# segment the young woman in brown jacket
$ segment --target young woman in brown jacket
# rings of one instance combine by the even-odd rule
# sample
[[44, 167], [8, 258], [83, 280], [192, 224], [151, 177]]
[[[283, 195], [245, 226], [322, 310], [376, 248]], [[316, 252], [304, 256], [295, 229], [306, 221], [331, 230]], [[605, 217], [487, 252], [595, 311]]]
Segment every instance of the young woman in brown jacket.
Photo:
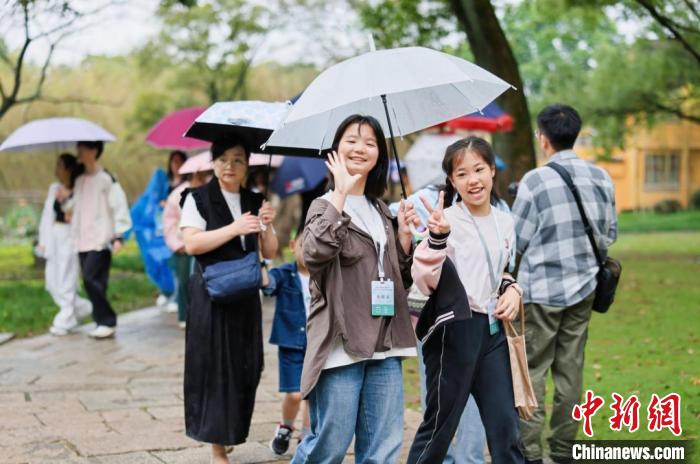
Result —
[[327, 164], [332, 177], [331, 191], [313, 202], [307, 216], [304, 244], [304, 259], [310, 272], [311, 308], [307, 328], [307, 349], [302, 377], [302, 394], [308, 398], [312, 431], [298, 446], [292, 463], [340, 463], [355, 436], [355, 462], [394, 463], [398, 457], [403, 433], [403, 395], [401, 358], [415, 355], [415, 337], [409, 317], [406, 290], [411, 284], [410, 273], [412, 246], [409, 224], [418, 220], [412, 205], [403, 202], [396, 221], [381, 198], [385, 190], [389, 160], [384, 134], [378, 121], [372, 117], [353, 115], [341, 123], [335, 135], [332, 153]]

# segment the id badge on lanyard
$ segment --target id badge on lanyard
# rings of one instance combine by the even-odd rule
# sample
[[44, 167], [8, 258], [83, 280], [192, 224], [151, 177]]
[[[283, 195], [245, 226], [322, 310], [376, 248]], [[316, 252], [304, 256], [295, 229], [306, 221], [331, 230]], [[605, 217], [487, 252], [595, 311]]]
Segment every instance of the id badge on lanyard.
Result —
[[[490, 297], [486, 305], [486, 309], [488, 317], [490, 335], [494, 335], [498, 333], [500, 329], [499, 320], [495, 318], [495, 311], [498, 299], [497, 291], [500, 280], [495, 270], [501, 269], [502, 253], [499, 253], [498, 260], [496, 267], [494, 268], [488, 247], [476, 221], [462, 202], [460, 204], [462, 208], [470, 219], [476, 230], [485, 253], [486, 258], [489, 270], [489, 276], [492, 287]], [[498, 245], [500, 248], [502, 241], [498, 221], [494, 215], [494, 220]]]
[[[394, 284], [392, 280], [385, 277], [383, 262], [384, 256], [384, 246], [373, 240], [375, 248], [377, 254], [378, 272], [379, 279], [371, 281], [371, 315], [377, 317], [387, 316], [391, 317], [395, 316]], [[360, 214], [356, 215], [371, 236], [371, 229]], [[374, 208], [370, 203], [370, 211]]]

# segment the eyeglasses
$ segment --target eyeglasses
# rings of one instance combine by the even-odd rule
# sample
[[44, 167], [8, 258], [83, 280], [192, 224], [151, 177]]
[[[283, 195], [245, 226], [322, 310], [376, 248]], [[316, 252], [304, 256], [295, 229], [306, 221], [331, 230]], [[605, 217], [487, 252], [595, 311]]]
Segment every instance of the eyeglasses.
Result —
[[242, 166], [246, 164], [245, 160], [238, 158], [237, 158], [226, 160], [222, 158], [218, 158], [214, 161], [216, 162], [223, 167], [224, 167], [228, 166], [233, 167], [236, 165], [240, 165]]

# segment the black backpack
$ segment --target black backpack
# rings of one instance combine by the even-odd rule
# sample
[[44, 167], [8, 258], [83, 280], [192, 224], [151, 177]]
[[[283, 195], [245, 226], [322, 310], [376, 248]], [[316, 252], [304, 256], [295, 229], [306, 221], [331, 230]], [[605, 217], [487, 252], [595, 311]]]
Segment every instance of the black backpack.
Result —
[[592, 309], [601, 313], [607, 313], [614, 300], [615, 294], [622, 271], [621, 263], [617, 260], [608, 256], [603, 262], [593, 234], [593, 229], [585, 213], [580, 195], [570, 175], [566, 169], [557, 163], [551, 162], [545, 166], [552, 168], [558, 173], [570, 190], [574, 197], [586, 232], [594, 252], [599, 268], [597, 276], [597, 284]]

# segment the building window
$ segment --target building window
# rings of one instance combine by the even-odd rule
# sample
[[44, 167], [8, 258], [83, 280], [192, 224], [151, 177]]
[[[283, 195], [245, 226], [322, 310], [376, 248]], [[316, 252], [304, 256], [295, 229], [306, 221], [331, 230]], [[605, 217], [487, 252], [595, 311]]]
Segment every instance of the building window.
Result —
[[680, 158], [679, 154], [647, 154], [645, 157], [645, 188], [652, 190], [677, 190], [679, 187], [680, 171]]

